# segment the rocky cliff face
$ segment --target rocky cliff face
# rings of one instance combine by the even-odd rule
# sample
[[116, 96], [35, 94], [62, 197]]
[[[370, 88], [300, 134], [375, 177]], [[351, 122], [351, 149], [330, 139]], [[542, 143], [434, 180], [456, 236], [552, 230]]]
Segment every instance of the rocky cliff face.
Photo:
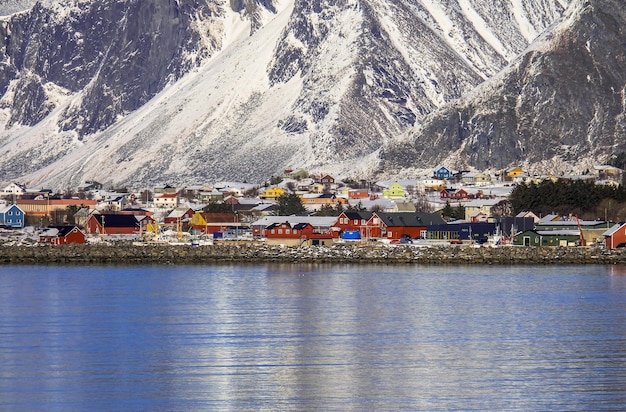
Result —
[[[182, 3], [153, 0], [96, 2], [88, 1], [56, 2], [52, 1], [37, 3], [31, 12], [17, 15], [5, 23], [2, 32], [4, 54], [2, 64], [3, 72], [0, 76], [0, 91], [6, 92], [15, 78], [13, 99], [6, 99], [3, 106], [11, 108], [7, 128], [16, 124], [34, 126], [51, 113], [55, 106], [51, 100], [47, 89], [51, 86], [63, 94], [76, 96], [72, 104], [64, 108], [57, 126], [63, 131], [72, 130], [82, 136], [103, 130], [115, 122], [118, 117], [135, 110], [144, 104], [166, 85], [175, 80], [221, 47], [219, 24], [220, 10], [205, 2], [189, 1]], [[194, 24], [206, 27], [207, 31], [193, 30]]]
[[[501, 154], [482, 150], [483, 141], [505, 141], [513, 114], [521, 132], [537, 127], [537, 116], [520, 114], [536, 107], [530, 96], [545, 96], [549, 86], [567, 83], [568, 72], [562, 72], [555, 57], [551, 77], [544, 74], [550, 50], [517, 60], [526, 47], [564, 14], [568, 0], [510, 0], [497, 5], [487, 0], [339, 0], [189, 0], [104, 0], [43, 0], [30, 11], [0, 19], [0, 144], [5, 154], [0, 164], [2, 178], [65, 187], [90, 179], [119, 184], [145, 185], [166, 181], [177, 184], [225, 178], [260, 181], [289, 167], [343, 173], [371, 173], [378, 160], [377, 153], [384, 144], [384, 166], [411, 167], [418, 161], [428, 168], [452, 152], [477, 166], [494, 164]], [[489, 122], [501, 135], [471, 133], [481, 111], [493, 112]], [[562, 38], [562, 55], [577, 43], [564, 22], [552, 36]], [[412, 129], [410, 144], [396, 144], [397, 137]], [[520, 90], [513, 102], [506, 82], [514, 82]], [[596, 0], [593, 10], [604, 10], [611, 0]], [[574, 8], [567, 21], [575, 21], [582, 12]], [[590, 29], [591, 42], [600, 36], [601, 29]], [[459, 124], [459, 107], [474, 101], [474, 108], [461, 111]], [[532, 144], [522, 139], [525, 159]], [[592, 118], [605, 122], [596, 107]], [[607, 62], [590, 60], [593, 68]], [[468, 92], [480, 97], [466, 98]]]
[[431, 114], [403, 140], [389, 145], [382, 156], [386, 167], [396, 170], [434, 162], [448, 162], [460, 168], [468, 167], [502, 169], [514, 164], [521, 164], [544, 173], [566, 171], [574, 165], [581, 167], [605, 160], [611, 155], [626, 151], [625, 124], [626, 49], [624, 48], [626, 13], [621, 2], [609, 0], [594, 0], [576, 3], [569, 11], [564, 20], [541, 38], [500, 74], [466, 96]]

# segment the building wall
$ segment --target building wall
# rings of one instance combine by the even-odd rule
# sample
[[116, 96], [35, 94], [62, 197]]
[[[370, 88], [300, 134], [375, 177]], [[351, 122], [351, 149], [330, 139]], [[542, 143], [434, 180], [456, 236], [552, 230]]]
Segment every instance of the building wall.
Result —
[[27, 215], [42, 216], [50, 215], [51, 211], [64, 210], [69, 206], [85, 207], [94, 208], [97, 204], [97, 200], [79, 199], [43, 199], [39, 200], [29, 199], [19, 199], [16, 203]]
[[14, 228], [20, 228], [24, 227], [25, 216], [23, 212], [20, 208], [16, 206], [12, 206], [4, 213], [0, 213], [0, 226], [6, 226]]
[[614, 249], [618, 247], [621, 243], [626, 243], [626, 225], [622, 225], [618, 230], [614, 232], [612, 236], [607, 236], [605, 239], [605, 247], [608, 249]]

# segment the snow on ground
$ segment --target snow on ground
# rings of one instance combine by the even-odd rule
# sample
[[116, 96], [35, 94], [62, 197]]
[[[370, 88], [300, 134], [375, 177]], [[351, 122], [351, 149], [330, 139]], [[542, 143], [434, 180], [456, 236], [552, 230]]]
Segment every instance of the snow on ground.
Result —
[[[243, 34], [249, 26], [246, 22], [238, 22], [232, 14], [226, 17], [231, 22], [226, 25], [228, 46], [200, 67], [161, 92], [148, 103], [103, 133], [87, 137], [82, 147], [69, 153], [62, 160], [28, 176], [26, 182], [45, 182], [53, 186], [76, 184], [71, 178], [78, 173], [103, 180], [123, 181], [132, 178], [138, 165], [149, 163], [155, 164], [172, 157], [174, 153], [193, 149], [198, 145], [211, 146], [213, 137], [210, 133], [196, 136], [196, 131], [210, 129], [220, 124], [237, 121], [231, 117], [255, 94], [266, 94], [265, 99], [276, 103], [262, 106], [274, 112], [251, 112], [258, 118], [249, 120], [251, 124], [267, 125], [277, 115], [276, 108], [285, 106], [285, 101], [295, 100], [300, 89], [299, 80], [269, 90], [266, 71], [258, 68], [267, 67], [278, 39], [291, 14], [293, 2], [289, 2], [273, 20], [251, 37]], [[130, 142], [141, 149], [141, 159], [121, 159], [116, 150]], [[174, 161], [171, 166], [173, 172], [185, 171], [186, 165]], [[37, 126], [43, 139], [52, 126], [43, 124]], [[58, 175], [61, 166], [67, 171]], [[272, 141], [265, 141], [265, 145], [272, 145]], [[63, 106], [57, 108], [57, 112], [63, 110]], [[50, 116], [48, 121], [55, 121]]]
[[510, 61], [514, 56], [510, 51], [506, 49], [499, 39], [496, 37], [482, 17], [476, 11], [468, 0], [458, 0], [460, 6], [463, 13], [467, 19], [484, 40], [498, 53], [506, 59], [504, 60]]
[[[328, 27], [328, 36], [309, 65], [317, 76], [303, 77], [309, 73], [299, 73], [287, 83], [269, 87], [267, 70], [282, 34], [289, 21], [296, 0], [284, 0], [277, 6], [278, 14], [263, 13], [264, 25], [252, 35], [250, 21], [228, 8], [219, 21], [203, 22], [220, 34], [222, 49], [204, 64], [165, 89], [140, 109], [128, 115], [106, 131], [78, 140], [74, 133], [59, 133], [57, 129], [59, 114], [81, 99], [81, 94], [70, 95], [64, 90], [51, 88], [47, 93], [59, 104], [54, 112], [34, 128], [15, 128], [0, 133], [0, 144], [14, 153], [39, 150], [63, 156], [48, 166], [26, 177], [24, 182], [42, 184], [57, 188], [75, 186], [87, 178], [107, 182], [124, 182], [149, 173], [193, 176], [195, 168], [224, 161], [224, 157], [246, 147], [259, 154], [258, 163], [269, 162], [268, 154], [286, 159], [293, 168], [316, 166], [314, 157], [311, 140], [313, 135], [320, 145], [333, 138], [327, 132], [337, 117], [340, 104], [354, 77], [357, 38], [361, 31], [362, 10], [335, 5], [334, 20]], [[471, 44], [483, 38], [489, 46], [507, 58], [511, 57], [503, 35], [488, 27], [479, 6], [472, 6], [469, 0], [420, 0], [420, 17], [469, 65], [486, 78], [489, 71], [486, 54]], [[417, 48], [405, 39], [410, 36], [395, 17], [389, 3], [382, 2], [375, 9], [384, 30], [391, 35], [395, 47], [423, 78], [429, 80], [424, 87], [431, 100], [443, 104], [443, 94], [435, 88], [438, 73], [427, 64], [428, 56], [416, 55]], [[297, 113], [307, 122], [308, 130], [300, 134], [287, 134], [276, 125], [299, 110], [295, 106], [310, 98], [328, 103], [329, 113], [324, 120], [316, 123], [304, 109]], [[362, 157], [324, 167], [324, 171], [340, 176], [373, 170], [378, 164], [377, 152]], [[526, 39], [533, 37], [533, 16], [524, 7], [524, 0], [511, 0], [510, 18]], [[462, 15], [477, 34], [468, 41], [460, 27]], [[0, 127], [7, 119], [5, 112], [0, 112]], [[56, 7], [56, 0], [43, 0], [50, 7]], [[368, 83], [375, 79], [371, 72], [365, 73]], [[72, 0], [71, 5], [83, 4], [86, 0]], [[304, 95], [305, 79], [309, 88]], [[320, 21], [314, 28], [327, 23]], [[314, 24], [316, 16], [309, 16]]]
[[520, 30], [520, 32], [524, 37], [528, 43], [532, 42], [538, 35], [538, 34], [529, 20], [526, 12], [523, 6], [523, 0], [510, 0], [513, 7], [513, 14]]

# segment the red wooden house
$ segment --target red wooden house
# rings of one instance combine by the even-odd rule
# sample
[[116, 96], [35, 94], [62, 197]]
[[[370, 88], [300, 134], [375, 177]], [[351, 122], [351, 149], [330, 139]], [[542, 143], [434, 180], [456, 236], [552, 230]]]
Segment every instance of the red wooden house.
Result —
[[409, 237], [413, 239], [417, 237], [425, 237], [428, 226], [446, 223], [440, 215], [436, 213], [425, 213], [421, 212], [413, 213], [407, 213], [403, 212], [395, 213], [391, 213], [375, 212], [368, 222], [366, 229], [366, 237], [375, 238], [385, 238], [393, 240], [398, 240], [404, 237]]
[[151, 217], [142, 217], [129, 214], [93, 214], [87, 222], [86, 227], [87, 234], [107, 234], [111, 235], [118, 234], [138, 234], [141, 230], [140, 220], [144, 220], [144, 225], [154, 221]]
[[363, 199], [368, 199], [370, 196], [369, 190], [365, 189], [350, 189], [348, 192], [348, 197], [350, 200]]
[[239, 221], [239, 216], [235, 213], [216, 213], [196, 212], [191, 218], [189, 223], [191, 228], [195, 233], [212, 234], [218, 232], [223, 232], [233, 228], [246, 226]]
[[55, 245], [72, 244], [84, 244], [86, 241], [86, 235], [76, 226], [53, 226], [55, 227], [50, 227], [39, 236], [39, 243], [43, 243]]
[[314, 226], [309, 223], [299, 223], [292, 225], [288, 221], [281, 223], [275, 223], [265, 228], [266, 243], [271, 244], [282, 244], [290, 246], [298, 246], [306, 243], [308, 245], [325, 245], [333, 243], [333, 231], [319, 231]]
[[138, 216], [148, 216], [152, 217], [154, 214], [153, 212], [145, 209], [139, 208], [126, 208], [116, 213], [121, 214], [128, 214]]
[[334, 226], [335, 228], [339, 228], [338, 234], [349, 232], [359, 232], [362, 238], [368, 237], [367, 232], [368, 223], [374, 213], [367, 211], [362, 212], [343, 212], [338, 216], [337, 221]]
[[467, 200], [469, 197], [469, 193], [463, 189], [455, 189], [449, 188], [451, 189], [444, 189], [440, 191], [440, 199], [461, 200]]
[[326, 186], [328, 186], [334, 184], [335, 184], [335, 178], [330, 175], [325, 175], [320, 179], [320, 183]]
[[177, 208], [170, 212], [164, 219], [164, 224], [169, 225], [173, 224], [177, 224], [183, 221], [187, 221], [191, 219], [195, 213], [194, 209], [188, 208]]
[[626, 247], [626, 222], [621, 222], [616, 224], [605, 232], [604, 233], [604, 241], [606, 249], [614, 249], [624, 247]]

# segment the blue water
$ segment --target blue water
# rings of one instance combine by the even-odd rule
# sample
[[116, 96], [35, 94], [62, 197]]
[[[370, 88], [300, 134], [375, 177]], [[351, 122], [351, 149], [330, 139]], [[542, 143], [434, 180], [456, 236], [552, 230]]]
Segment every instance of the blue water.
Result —
[[253, 265], [247, 266], [142, 266], [132, 267], [22, 266], [0, 267], [0, 411], [148, 410], [153, 411], [364, 410], [534, 410], [577, 411], [626, 409], [626, 268], [618, 266], [535, 266], [519, 267], [477, 266], [403, 266]]

